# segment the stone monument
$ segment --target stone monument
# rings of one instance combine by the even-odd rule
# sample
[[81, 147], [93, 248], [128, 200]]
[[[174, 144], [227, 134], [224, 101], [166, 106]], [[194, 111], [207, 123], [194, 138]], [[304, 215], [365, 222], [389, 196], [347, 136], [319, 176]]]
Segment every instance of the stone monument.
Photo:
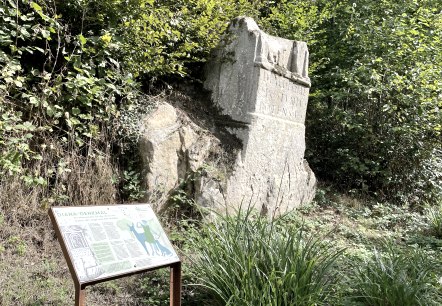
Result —
[[310, 84], [308, 73], [308, 51], [306, 43], [272, 36], [262, 32], [252, 18], [240, 17], [232, 22], [222, 43], [215, 53], [213, 59], [209, 62], [204, 87], [212, 92], [212, 100], [225, 118], [220, 123], [242, 141], [242, 147], [237, 156], [232, 172], [227, 179], [223, 192], [224, 203], [231, 207], [244, 207], [250, 204], [267, 214], [279, 214], [312, 200], [315, 189], [316, 179], [304, 158], [305, 146], [305, 120]]

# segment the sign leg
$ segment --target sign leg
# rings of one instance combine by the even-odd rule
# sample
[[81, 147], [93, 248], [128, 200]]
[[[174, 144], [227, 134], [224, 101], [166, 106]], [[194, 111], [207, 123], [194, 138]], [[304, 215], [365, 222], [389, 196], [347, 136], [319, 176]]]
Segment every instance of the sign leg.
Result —
[[178, 262], [178, 263], [171, 265], [170, 286], [170, 306], [181, 306], [181, 262]]
[[75, 306], [85, 306], [85, 294], [86, 292], [84, 287], [78, 286], [75, 290]]

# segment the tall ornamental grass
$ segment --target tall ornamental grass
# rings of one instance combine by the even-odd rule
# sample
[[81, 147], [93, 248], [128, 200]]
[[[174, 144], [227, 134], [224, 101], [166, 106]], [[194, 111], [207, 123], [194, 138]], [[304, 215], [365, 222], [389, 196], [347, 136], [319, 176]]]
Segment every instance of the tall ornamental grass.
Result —
[[193, 267], [200, 285], [206, 288], [211, 294], [215, 302], [220, 305], [266, 305], [270, 306], [295, 305], [321, 305], [325, 304], [336, 281], [336, 274], [332, 268], [342, 252], [332, 248], [329, 243], [324, 243], [318, 238], [308, 236], [301, 229], [285, 224], [279, 219], [271, 220], [254, 215], [250, 209], [239, 213], [234, 216], [218, 216], [214, 223], [204, 227], [200, 235], [195, 235], [192, 244], [195, 250], [195, 255]]
[[425, 254], [417, 250], [409, 252], [402, 251], [395, 247], [389, 246], [385, 253], [380, 253], [375, 250], [370, 258], [364, 260], [356, 261], [352, 264], [353, 268], [349, 286], [353, 288], [352, 298], [350, 299], [358, 305], [382, 306], [397, 305], [405, 306], [432, 305], [442, 305], [442, 294], [437, 283], [439, 276], [434, 273], [440, 270], [440, 265], [428, 259]]

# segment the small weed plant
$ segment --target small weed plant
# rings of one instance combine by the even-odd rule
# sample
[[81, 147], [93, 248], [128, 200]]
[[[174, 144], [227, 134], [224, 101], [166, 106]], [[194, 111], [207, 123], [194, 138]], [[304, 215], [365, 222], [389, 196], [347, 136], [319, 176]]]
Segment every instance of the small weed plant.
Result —
[[382, 306], [390, 305], [412, 306], [421, 305], [441, 305], [442, 301], [440, 292], [438, 292], [436, 284], [438, 276], [434, 274], [436, 264], [427, 259], [425, 255], [420, 250], [404, 251], [400, 250], [397, 246], [388, 245], [386, 252], [382, 253], [376, 250], [373, 253], [369, 258], [357, 260], [352, 263], [353, 269], [353, 274], [350, 278], [350, 282], [349, 286], [354, 289], [350, 299], [358, 305]]
[[196, 250], [194, 264], [194, 270], [200, 285], [212, 293], [214, 301], [221, 305], [267, 305], [271, 306], [294, 305], [322, 305], [326, 302], [336, 281], [336, 275], [332, 268], [342, 253], [316, 238], [309, 237], [300, 229], [283, 222], [281, 218], [271, 220], [258, 216], [249, 209], [232, 216], [218, 216], [213, 223], [204, 227], [199, 238], [194, 239], [193, 246]]

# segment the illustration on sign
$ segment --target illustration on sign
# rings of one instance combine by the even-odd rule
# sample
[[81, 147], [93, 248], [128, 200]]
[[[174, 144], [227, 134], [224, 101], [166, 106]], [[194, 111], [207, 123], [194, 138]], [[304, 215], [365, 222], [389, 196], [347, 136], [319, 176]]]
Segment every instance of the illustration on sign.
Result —
[[91, 206], [75, 207], [56, 207], [52, 209], [77, 276], [82, 283], [125, 273], [129, 273], [162, 265], [179, 262], [179, 259], [150, 206], [146, 204], [133, 205]]

